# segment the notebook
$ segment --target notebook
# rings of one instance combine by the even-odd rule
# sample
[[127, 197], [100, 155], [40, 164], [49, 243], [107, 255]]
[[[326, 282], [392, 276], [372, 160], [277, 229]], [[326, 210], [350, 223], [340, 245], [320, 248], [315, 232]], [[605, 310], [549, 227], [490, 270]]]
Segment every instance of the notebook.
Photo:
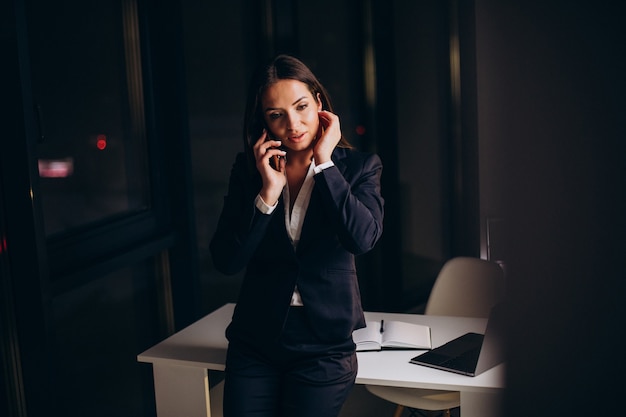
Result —
[[469, 376], [475, 376], [495, 366], [504, 360], [502, 347], [503, 325], [502, 304], [493, 307], [490, 313], [486, 330], [484, 334], [469, 332], [450, 341], [438, 347], [412, 358], [409, 363], [421, 365]]

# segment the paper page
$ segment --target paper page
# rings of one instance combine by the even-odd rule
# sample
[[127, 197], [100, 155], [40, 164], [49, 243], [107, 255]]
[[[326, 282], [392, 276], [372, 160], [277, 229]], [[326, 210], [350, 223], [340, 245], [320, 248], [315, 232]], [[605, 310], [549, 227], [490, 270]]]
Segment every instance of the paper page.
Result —
[[353, 333], [353, 339], [357, 346], [357, 350], [379, 350], [381, 346], [380, 345], [381, 340], [380, 325], [380, 321], [368, 321], [365, 328], [355, 330]]
[[431, 349], [431, 341], [430, 328], [427, 326], [397, 321], [392, 321], [390, 322], [385, 322], [385, 326], [383, 336], [383, 341], [382, 345], [385, 347], [398, 347], [426, 349]]

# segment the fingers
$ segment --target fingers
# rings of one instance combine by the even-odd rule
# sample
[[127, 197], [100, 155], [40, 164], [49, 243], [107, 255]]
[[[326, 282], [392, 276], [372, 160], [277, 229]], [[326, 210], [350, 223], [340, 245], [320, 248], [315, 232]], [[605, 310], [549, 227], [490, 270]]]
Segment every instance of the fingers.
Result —
[[258, 161], [265, 158], [269, 160], [269, 158], [275, 155], [284, 156], [285, 152], [279, 149], [282, 142], [278, 140], [268, 140], [268, 135], [264, 129], [263, 133], [255, 143], [253, 147], [255, 158]]
[[341, 138], [341, 128], [339, 118], [336, 114], [326, 111], [319, 111], [319, 117], [321, 129], [321, 136], [324, 140], [333, 143], [333, 147], [338, 143]]
[[339, 117], [333, 113], [323, 110], [319, 112], [319, 117], [321, 129], [320, 136], [314, 147], [314, 158], [317, 163], [323, 163], [331, 160], [331, 156], [334, 149], [341, 139], [341, 131]]
[[276, 157], [281, 158], [287, 155], [285, 151], [279, 148], [282, 142], [278, 141], [272, 141], [266, 143], [272, 143], [272, 146], [266, 146], [264, 145], [259, 148], [259, 155], [256, 160], [266, 160], [268, 161]]
[[321, 125], [326, 129], [327, 129], [334, 125], [339, 126], [339, 117], [335, 114], [325, 110], [322, 110], [318, 112], [318, 113]]
[[[267, 132], [264, 130], [262, 134], [253, 146], [253, 151], [255, 156], [257, 167], [261, 173], [268, 172], [267, 170], [273, 168], [274, 170], [281, 171], [280, 167], [284, 165], [284, 157], [287, 153], [279, 148], [281, 141], [275, 140], [268, 140]], [[280, 160], [282, 160], [282, 165]]]

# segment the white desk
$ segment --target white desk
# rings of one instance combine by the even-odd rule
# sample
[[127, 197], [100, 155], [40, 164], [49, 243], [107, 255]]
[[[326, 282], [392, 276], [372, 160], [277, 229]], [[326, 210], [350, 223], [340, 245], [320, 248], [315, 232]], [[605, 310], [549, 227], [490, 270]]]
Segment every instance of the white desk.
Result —
[[[210, 417], [210, 403], [208, 377], [208, 370], [224, 371], [227, 343], [224, 332], [231, 319], [234, 304], [227, 304], [137, 356], [139, 361], [153, 364], [153, 370], [157, 413], [158, 417]], [[461, 392], [461, 417], [499, 416], [499, 403], [505, 381], [504, 364], [499, 365], [475, 377], [468, 377], [408, 363], [410, 358], [418, 354], [414, 351], [386, 351], [382, 352], [358, 352], [359, 369], [355, 383], [361, 384], [453, 390]], [[366, 312], [366, 319], [398, 320], [425, 324], [431, 326], [433, 346], [438, 346], [467, 332], [484, 332], [487, 319], [432, 316], [405, 314]]]

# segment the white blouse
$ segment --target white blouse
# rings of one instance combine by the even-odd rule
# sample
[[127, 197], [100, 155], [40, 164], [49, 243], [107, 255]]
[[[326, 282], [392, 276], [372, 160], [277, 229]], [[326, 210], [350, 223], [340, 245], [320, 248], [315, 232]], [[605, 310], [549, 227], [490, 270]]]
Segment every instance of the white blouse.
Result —
[[[288, 235], [295, 251], [300, 238], [302, 227], [310, 199], [314, 183], [314, 175], [329, 167], [334, 166], [334, 162], [330, 161], [316, 166], [313, 159], [301, 188], [294, 202], [293, 209], [290, 206], [289, 186], [285, 186], [283, 190], [284, 212], [285, 224]], [[268, 206], [258, 194], [254, 204], [262, 213], [271, 214], [277, 206], [277, 202], [274, 206]], [[296, 285], [291, 300], [291, 306], [302, 306], [303, 304], [300, 294]]]

